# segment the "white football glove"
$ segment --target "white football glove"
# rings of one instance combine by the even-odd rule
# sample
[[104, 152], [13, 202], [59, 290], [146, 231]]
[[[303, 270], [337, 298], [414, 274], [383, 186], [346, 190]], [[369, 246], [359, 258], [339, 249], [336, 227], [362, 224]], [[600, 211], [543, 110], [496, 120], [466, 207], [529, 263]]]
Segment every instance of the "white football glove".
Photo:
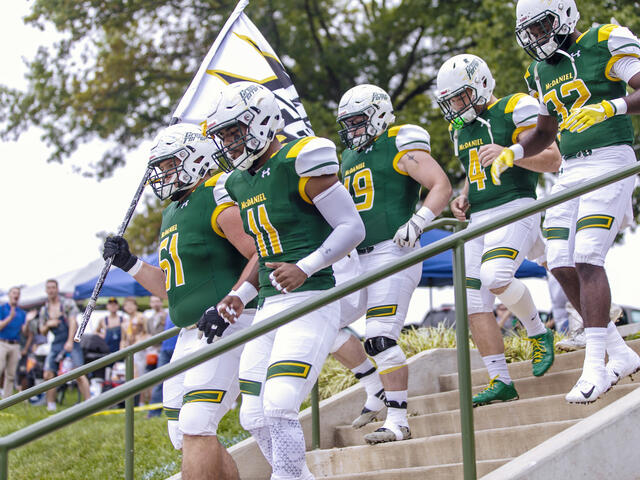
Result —
[[417, 213], [413, 214], [409, 221], [402, 225], [397, 231], [392, 240], [398, 245], [402, 247], [413, 247], [426, 227], [435, 216], [429, 208], [423, 206]]

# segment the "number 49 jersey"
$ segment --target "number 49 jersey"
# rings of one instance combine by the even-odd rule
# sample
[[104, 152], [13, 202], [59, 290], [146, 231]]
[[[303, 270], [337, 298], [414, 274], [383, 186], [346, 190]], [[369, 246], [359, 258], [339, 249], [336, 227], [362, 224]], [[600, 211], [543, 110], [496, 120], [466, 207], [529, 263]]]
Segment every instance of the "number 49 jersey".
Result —
[[393, 238], [398, 228], [406, 222], [415, 211], [415, 207], [419, 197], [420, 184], [399, 168], [398, 163], [401, 157], [411, 150], [422, 150], [430, 152], [430, 137], [427, 131], [420, 126], [407, 124], [391, 127], [374, 140], [370, 146], [359, 151], [349, 149], [343, 150], [341, 170], [343, 183], [352, 197], [366, 229], [366, 237], [357, 248], [365, 248]]
[[481, 146], [493, 143], [499, 145], [508, 146], [514, 143], [520, 133], [535, 126], [539, 105], [535, 99], [523, 93], [518, 93], [501, 98], [492, 104], [480, 114], [478, 118], [460, 130], [452, 130], [452, 135], [455, 151], [466, 172], [469, 183], [469, 192], [470, 214], [498, 206], [519, 198], [536, 198], [535, 190], [537, 185], [538, 173], [516, 166], [505, 171], [501, 176], [501, 185], [493, 185], [489, 166], [482, 168], [478, 153]]
[[[259, 295], [260, 299], [280, 293], [270, 284], [269, 275], [272, 270], [266, 267], [266, 262], [279, 262], [294, 263], [316, 250], [331, 232], [331, 228], [305, 192], [305, 186], [311, 177], [338, 173], [338, 163], [334, 143], [327, 139], [316, 137], [305, 137], [286, 144], [253, 174], [248, 171], [235, 170], [222, 176], [215, 188], [216, 201], [221, 205], [233, 202], [239, 206], [245, 231], [254, 238], [259, 257]], [[295, 291], [322, 290], [333, 287], [335, 282], [331, 266], [317, 272]]]
[[176, 326], [185, 327], [196, 323], [205, 310], [218, 302], [230, 291], [248, 261], [229, 243], [217, 225], [216, 218], [227, 206], [218, 206], [214, 199], [213, 188], [220, 175], [210, 179], [196, 188], [184, 201], [171, 203], [163, 210], [159, 250], [159, 266], [165, 271], [170, 317]]
[[[525, 80], [532, 94], [537, 97], [542, 96], [541, 102], [545, 105], [549, 113], [556, 116], [559, 123], [563, 122], [569, 116], [570, 109], [626, 96], [626, 84], [614, 75], [613, 68], [616, 61], [625, 56], [640, 57], [640, 44], [637, 38], [626, 28], [610, 24], [592, 28], [582, 34], [567, 50], [573, 61], [564, 56], [555, 66], [546, 62], [532, 63], [525, 74]], [[559, 148], [563, 156], [571, 156], [579, 151], [620, 144], [631, 144], [633, 140], [633, 129], [630, 117], [626, 115], [612, 117], [580, 133], [561, 130]], [[536, 69], [539, 78], [536, 82]]]

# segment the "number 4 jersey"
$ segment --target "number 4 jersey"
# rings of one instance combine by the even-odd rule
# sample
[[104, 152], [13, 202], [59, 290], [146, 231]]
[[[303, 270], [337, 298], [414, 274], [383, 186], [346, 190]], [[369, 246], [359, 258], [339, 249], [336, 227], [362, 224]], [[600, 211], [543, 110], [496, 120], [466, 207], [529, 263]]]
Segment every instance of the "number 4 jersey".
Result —
[[501, 176], [501, 185], [493, 185], [489, 166], [482, 168], [479, 158], [479, 150], [483, 145], [494, 144], [508, 146], [515, 142], [520, 133], [535, 126], [539, 104], [534, 98], [522, 93], [518, 93], [501, 98], [490, 105], [472, 122], [459, 130], [451, 130], [455, 151], [467, 174], [469, 185], [470, 214], [498, 206], [519, 198], [536, 198], [535, 190], [537, 185], [538, 173], [516, 166], [505, 171]]
[[217, 217], [228, 205], [218, 205], [214, 200], [213, 188], [220, 175], [210, 179], [196, 188], [187, 198], [180, 202], [172, 202], [163, 210], [159, 250], [159, 265], [165, 272], [170, 316], [175, 325], [185, 327], [195, 323], [206, 309], [220, 301], [232, 289], [247, 261], [226, 239], [216, 222]]
[[[559, 123], [567, 119], [570, 109], [626, 96], [626, 84], [614, 75], [614, 65], [617, 60], [626, 56], [640, 57], [640, 45], [637, 38], [626, 28], [613, 25], [603, 25], [590, 29], [581, 35], [566, 51], [571, 58], [563, 56], [557, 64], [553, 65], [546, 62], [534, 62], [528, 67], [525, 78], [531, 93], [537, 97], [542, 96], [542, 101], [550, 115], [556, 116]], [[581, 133], [561, 131], [559, 148], [563, 156], [571, 156], [583, 150], [621, 144], [631, 144], [633, 140], [633, 130], [631, 119], [626, 115], [619, 115], [593, 126]], [[536, 69], [538, 77], [536, 82]]]
[[[279, 262], [294, 263], [318, 249], [332, 230], [305, 192], [305, 186], [311, 177], [338, 173], [338, 162], [334, 145], [330, 140], [317, 137], [305, 137], [286, 144], [253, 174], [248, 171], [235, 170], [222, 176], [215, 189], [216, 200], [220, 206], [232, 202], [239, 206], [245, 231], [254, 238], [259, 257], [259, 295], [260, 299], [280, 293], [272, 286], [268, 276], [272, 270], [266, 267], [266, 262]], [[333, 287], [335, 282], [331, 266], [317, 272], [295, 291], [322, 290]]]

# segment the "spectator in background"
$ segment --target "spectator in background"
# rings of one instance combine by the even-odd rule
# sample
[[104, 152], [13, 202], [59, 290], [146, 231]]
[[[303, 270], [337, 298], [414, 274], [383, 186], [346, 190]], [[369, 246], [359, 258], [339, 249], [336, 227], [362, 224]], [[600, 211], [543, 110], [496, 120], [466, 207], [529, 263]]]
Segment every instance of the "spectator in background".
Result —
[[508, 334], [514, 332], [518, 325], [518, 321], [516, 317], [512, 314], [504, 304], [500, 303], [496, 308], [495, 314], [498, 325], [503, 335]]
[[123, 322], [124, 320], [123, 316], [119, 311], [120, 307], [118, 301], [115, 297], [110, 297], [107, 303], [107, 307], [108, 315], [101, 319], [98, 325], [96, 332], [99, 336], [103, 338], [109, 347], [111, 353], [115, 352], [119, 350], [122, 337]]
[[[124, 302], [123, 307], [125, 312], [129, 317], [123, 329], [123, 335], [121, 343], [121, 349], [135, 344], [148, 338], [146, 317], [139, 311], [137, 301], [135, 297], [127, 297]], [[136, 378], [145, 373], [147, 361], [147, 349], [136, 352], [133, 356], [134, 366], [134, 377]], [[140, 399], [142, 404], [147, 403], [151, 395], [151, 389], [141, 392]]]
[[[169, 363], [173, 354], [177, 340], [177, 335], [163, 341], [161, 345], [158, 357], [157, 368]], [[153, 388], [150, 403], [154, 404], [158, 403], [162, 404], [163, 400], [163, 387], [164, 383], [160, 383]], [[175, 327], [169, 315], [167, 313], [164, 330], [168, 330]], [[156, 416], [160, 416], [162, 409], [161, 407], [157, 409], [149, 411], [147, 418], [150, 418]]]
[[22, 326], [25, 322], [26, 315], [24, 311], [17, 306], [20, 296], [20, 290], [16, 287], [12, 287], [8, 293], [8, 303], [0, 306], [0, 377], [4, 372], [4, 382], [2, 398], [6, 398], [13, 394], [14, 381], [17, 368], [21, 356], [20, 347], [20, 335]]
[[[58, 282], [54, 279], [48, 279], [45, 285], [47, 299], [39, 312], [39, 330], [42, 335], [46, 335], [50, 331], [54, 336], [49, 353], [46, 358], [44, 369], [44, 381], [54, 378], [59, 367], [60, 357], [69, 353], [71, 357], [73, 368], [81, 366], [84, 362], [83, 354], [80, 344], [72, 341], [77, 328], [76, 317], [78, 313], [78, 308], [73, 300], [59, 297]], [[80, 392], [86, 401], [90, 397], [89, 382], [85, 376], [80, 376], [76, 381]], [[55, 399], [56, 389], [47, 390], [47, 410], [56, 411], [56, 403]]]
[[569, 331], [569, 315], [566, 306], [568, 302], [568, 299], [562, 287], [555, 277], [549, 273], [547, 274], [548, 286], [551, 302], [551, 312], [556, 330], [557, 332], [566, 333]]
[[159, 297], [152, 295], [150, 298], [150, 303], [151, 311], [146, 312], [148, 317], [147, 322], [147, 331], [150, 336], [154, 336], [164, 331], [167, 316], [167, 312], [163, 305], [163, 301]]

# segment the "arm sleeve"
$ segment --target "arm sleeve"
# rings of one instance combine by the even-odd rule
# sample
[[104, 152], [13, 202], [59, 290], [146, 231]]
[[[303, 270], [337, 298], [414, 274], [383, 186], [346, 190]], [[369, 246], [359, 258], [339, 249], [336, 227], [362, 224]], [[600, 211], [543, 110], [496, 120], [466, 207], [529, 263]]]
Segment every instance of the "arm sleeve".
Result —
[[622, 80], [626, 82], [636, 73], [638, 73], [638, 63], [636, 63], [640, 57], [640, 42], [636, 36], [627, 28], [614, 25], [607, 25], [600, 28], [598, 35], [607, 38], [607, 46], [612, 58], [605, 67], [605, 76], [611, 80]]
[[294, 146], [287, 155], [296, 155], [295, 162], [295, 168], [296, 172], [299, 177], [309, 177], [336, 174], [339, 170], [339, 166], [335, 144], [329, 139], [318, 137], [307, 137]]
[[610, 71], [610, 75], [615, 78], [617, 78], [627, 83], [628, 83], [631, 78], [640, 72], [640, 58], [629, 56], [625, 56], [618, 59], [613, 65]]
[[351, 197], [343, 185], [337, 182], [314, 198], [313, 202], [317, 209], [333, 230], [319, 248], [306, 257], [296, 263], [309, 277], [318, 271], [334, 263], [342, 258], [357, 246], [365, 238], [365, 228]]
[[520, 128], [523, 127], [534, 126], [537, 122], [537, 118], [540, 106], [539, 102], [529, 95], [521, 95], [517, 102], [513, 111], [513, 121], [516, 127]]
[[399, 127], [396, 136], [396, 147], [399, 152], [410, 150], [423, 150], [429, 152], [431, 151], [430, 140], [430, 134], [423, 128], [416, 125], [407, 124]]

